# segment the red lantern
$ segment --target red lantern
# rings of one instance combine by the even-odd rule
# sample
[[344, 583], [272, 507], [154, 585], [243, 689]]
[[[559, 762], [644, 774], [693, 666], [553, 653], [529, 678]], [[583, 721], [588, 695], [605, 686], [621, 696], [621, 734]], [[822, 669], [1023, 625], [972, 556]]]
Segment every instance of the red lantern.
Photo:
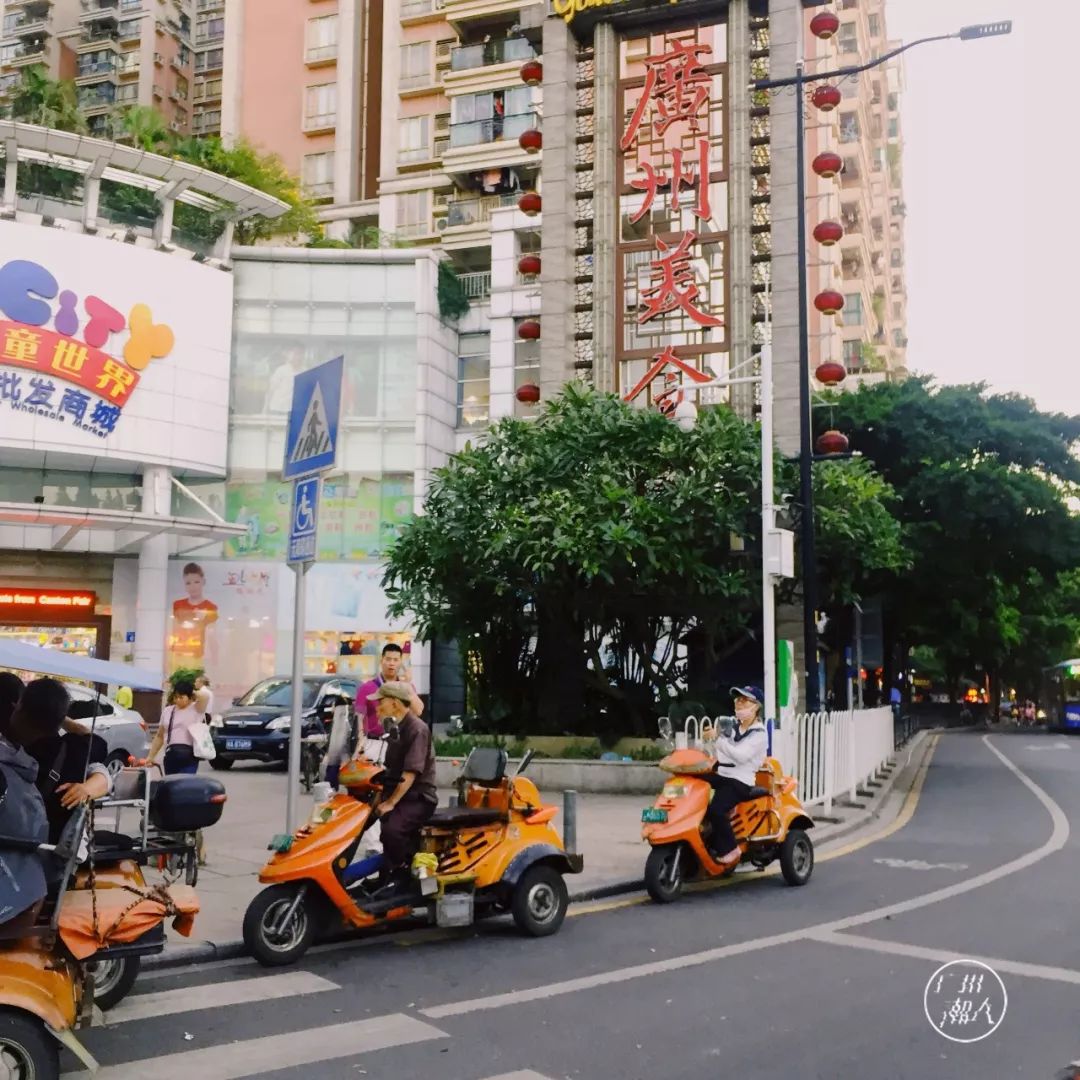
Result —
[[826, 151], [817, 155], [812, 162], [812, 167], [815, 173], [824, 178], [830, 178], [839, 174], [843, 169], [843, 159], [837, 153]]
[[814, 304], [818, 311], [826, 315], [834, 315], [844, 308], [844, 296], [840, 293], [834, 290], [824, 290], [815, 297]]
[[815, 376], [819, 382], [826, 386], [831, 387], [843, 382], [847, 374], [845, 366], [837, 361], [827, 361], [819, 365], [815, 372]]
[[844, 230], [841, 224], [834, 221], [828, 220], [820, 222], [814, 229], [813, 232], [814, 239], [824, 246], [831, 246], [838, 242], [844, 235]]
[[538, 153], [541, 150], [543, 143], [541, 131], [537, 129], [530, 129], [523, 132], [519, 137], [519, 145], [530, 154]]
[[542, 83], [543, 75], [543, 68], [541, 63], [537, 60], [533, 59], [526, 62], [520, 69], [520, 76], [523, 82], [531, 87]]
[[849, 445], [849, 440], [844, 434], [832, 428], [819, 436], [815, 445], [817, 452], [823, 455], [833, 455], [845, 453]]
[[535, 276], [540, 274], [542, 265], [540, 257], [534, 254], [525, 254], [519, 259], [518, 266], [519, 273], [526, 276]]
[[529, 216], [534, 216], [540, 213], [542, 209], [542, 200], [540, 195], [534, 191], [522, 193], [518, 201], [518, 208], [524, 213]]
[[823, 11], [814, 16], [809, 25], [811, 33], [820, 39], [827, 40], [835, 35], [840, 27], [840, 21], [837, 15], [830, 11]]
[[535, 320], [529, 319], [521, 322], [518, 326], [517, 331], [519, 338], [526, 340], [536, 340], [540, 338], [541, 334], [541, 327], [539, 322]]
[[515, 396], [519, 402], [527, 404], [535, 404], [539, 402], [541, 394], [539, 386], [530, 383], [524, 384], [517, 389]]
[[811, 99], [814, 106], [824, 112], [832, 111], [840, 104], [842, 97], [840, 90], [835, 85], [828, 84], [817, 87], [814, 91]]

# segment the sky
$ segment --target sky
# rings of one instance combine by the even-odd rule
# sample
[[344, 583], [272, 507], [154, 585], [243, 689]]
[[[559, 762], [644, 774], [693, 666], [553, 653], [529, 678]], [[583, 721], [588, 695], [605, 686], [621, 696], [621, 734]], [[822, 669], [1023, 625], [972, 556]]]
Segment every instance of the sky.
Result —
[[1080, 99], [1080, 5], [1064, 0], [886, 0], [888, 36], [905, 42], [975, 23], [1013, 19], [1012, 35], [979, 41], [950, 41], [920, 46], [905, 54], [905, 89], [902, 97], [903, 157], [909, 311], [908, 367], [947, 382], [986, 381], [996, 391], [1025, 393], [1043, 409], [1080, 414], [1080, 334], [1072, 317], [1080, 314], [1080, 208], [1076, 169], [1080, 156], [1075, 102]]

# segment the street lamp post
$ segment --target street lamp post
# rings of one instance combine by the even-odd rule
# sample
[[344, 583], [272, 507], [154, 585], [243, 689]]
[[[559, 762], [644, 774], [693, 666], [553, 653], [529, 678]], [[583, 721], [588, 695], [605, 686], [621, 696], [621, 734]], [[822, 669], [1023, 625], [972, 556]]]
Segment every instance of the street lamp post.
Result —
[[[759, 375], [715, 378], [706, 382], [685, 384], [683, 390], [695, 391], [744, 384], [761, 384], [761, 505], [762, 557], [762, 628], [764, 715], [771, 732], [777, 718], [776, 649], [775, 634], [775, 580], [785, 575], [783, 552], [786, 532], [776, 528], [774, 492], [773, 376], [772, 345], [764, 344], [759, 355], [751, 357], [740, 368], [760, 358]], [[697, 408], [691, 401], [683, 400], [676, 407], [674, 419], [682, 431], [690, 431], [696, 422]]]
[[818, 634], [817, 623], [818, 591], [812, 481], [812, 400], [809, 365], [805, 148], [804, 90], [807, 84], [850, 77], [882, 65], [900, 54], [920, 45], [947, 40], [977, 40], [1011, 33], [1012, 21], [970, 25], [952, 33], [923, 38], [897, 47], [865, 63], [807, 75], [803, 59], [798, 61], [794, 77], [754, 81], [753, 89], [766, 91], [790, 87], [796, 89], [796, 172], [797, 227], [800, 438], [800, 493], [801, 513], [800, 532], [803, 574], [803, 621], [806, 685], [806, 707], [808, 712], [819, 711], [821, 701], [818, 674]]

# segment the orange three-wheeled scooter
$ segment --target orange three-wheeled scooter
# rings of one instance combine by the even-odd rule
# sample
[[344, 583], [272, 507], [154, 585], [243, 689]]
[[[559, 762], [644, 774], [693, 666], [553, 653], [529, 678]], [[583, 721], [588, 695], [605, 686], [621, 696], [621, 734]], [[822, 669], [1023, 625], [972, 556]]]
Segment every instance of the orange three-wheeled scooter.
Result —
[[563, 875], [582, 871], [582, 856], [567, 852], [551, 822], [558, 810], [543, 803], [534, 783], [522, 775], [533, 754], [528, 752], [513, 776], [506, 776], [507, 752], [494, 748], [476, 748], [471, 751], [458, 782], [458, 806], [439, 808], [422, 830], [421, 849], [413, 864], [411, 880], [396, 887], [379, 888], [371, 876], [357, 876], [353, 860], [364, 832], [376, 819], [374, 808], [389, 780], [381, 763], [360, 756], [342, 768], [338, 782], [348, 790], [315, 807], [310, 821], [290, 837], [276, 837], [270, 848], [275, 852], [258, 876], [267, 887], [253, 899], [245, 915], [243, 930], [245, 944], [259, 962], [269, 967], [293, 963], [305, 953], [319, 930], [362, 929], [416, 918], [444, 927], [471, 925], [474, 919], [509, 910], [521, 931], [537, 937], [555, 933], [563, 922], [570, 899]]
[[[714, 859], [706, 843], [709, 827], [704, 817], [713, 792], [706, 776], [714, 771], [715, 758], [707, 749], [708, 737], [699, 738], [688, 722], [685, 738], [658, 765], [671, 775], [653, 805], [642, 812], [642, 837], [652, 846], [645, 867], [645, 884], [651, 899], [664, 904], [677, 898], [686, 882], [719, 878], [734, 872], [735, 867], [722, 865]], [[814, 824], [796, 795], [797, 780], [784, 774], [779, 762], [770, 756], [756, 775], [756, 783], [749, 798], [731, 810], [731, 820], [742, 855], [742, 860], [762, 870], [778, 859], [784, 879], [790, 885], [804, 885], [810, 878], [814, 863], [813, 845], [807, 832]], [[661, 736], [671, 739], [671, 725], [661, 720]]]

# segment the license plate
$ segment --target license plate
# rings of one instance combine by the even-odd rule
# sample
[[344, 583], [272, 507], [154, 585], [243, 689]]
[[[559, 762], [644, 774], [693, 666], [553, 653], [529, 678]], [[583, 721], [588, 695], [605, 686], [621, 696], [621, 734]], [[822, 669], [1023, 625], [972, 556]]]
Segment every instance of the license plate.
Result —
[[252, 746], [252, 739], [228, 738], [225, 741], [225, 750], [250, 750]]
[[668, 819], [668, 811], [665, 809], [651, 807], [642, 810], [642, 823], [665, 823]]

